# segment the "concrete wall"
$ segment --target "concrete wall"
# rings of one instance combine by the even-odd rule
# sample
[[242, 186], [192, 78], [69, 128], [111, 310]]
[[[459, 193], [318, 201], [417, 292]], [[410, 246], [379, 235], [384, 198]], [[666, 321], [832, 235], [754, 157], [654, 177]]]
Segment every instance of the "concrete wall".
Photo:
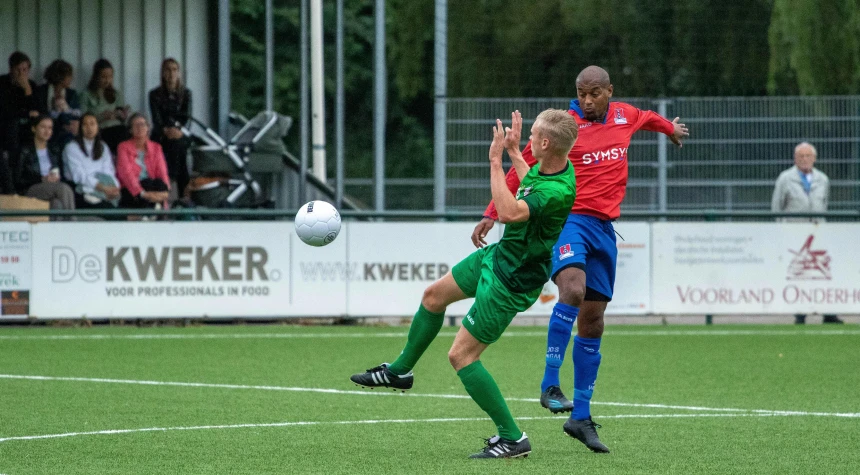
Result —
[[27, 53], [33, 63], [31, 79], [42, 84], [44, 68], [58, 57], [72, 64], [75, 69], [74, 86], [79, 92], [86, 88], [95, 60], [104, 57], [115, 66], [115, 86], [122, 91], [132, 108], [149, 114], [147, 96], [149, 90], [159, 85], [161, 61], [166, 57], [174, 57], [181, 63], [186, 84], [194, 93], [193, 115], [213, 124], [211, 113], [216, 112], [216, 101], [210, 94], [210, 83], [217, 64], [215, 60], [216, 51], [213, 42], [216, 13], [209, 0], [0, 0], [0, 72], [7, 73], [6, 59], [15, 49]]

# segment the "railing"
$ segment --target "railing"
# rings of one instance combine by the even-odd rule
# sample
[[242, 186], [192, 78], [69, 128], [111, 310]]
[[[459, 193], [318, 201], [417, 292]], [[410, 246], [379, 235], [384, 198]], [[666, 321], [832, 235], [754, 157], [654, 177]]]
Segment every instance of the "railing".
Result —
[[[291, 210], [269, 209], [189, 209], [155, 210], [123, 209], [108, 210], [102, 209], [72, 210], [0, 210], [0, 221], [5, 217], [51, 217], [63, 219], [85, 217], [114, 218], [132, 216], [141, 216], [187, 220], [214, 218], [241, 220], [246, 219], [282, 219], [291, 220], [296, 214]], [[712, 210], [671, 210], [662, 212], [635, 210], [624, 212], [621, 219], [626, 221], [680, 220], [691, 221], [730, 221], [735, 220], [752, 221], [771, 221], [777, 219], [824, 219], [830, 221], [860, 221], [860, 210], [842, 210], [819, 213], [775, 213], [763, 210]], [[458, 221], [469, 220], [477, 221], [481, 219], [481, 213], [472, 211], [459, 211], [439, 212], [419, 210], [371, 211], [342, 210], [340, 214], [346, 219], [355, 220], [430, 220]]]
[[[776, 178], [784, 170], [792, 166], [794, 146], [803, 140], [812, 143], [818, 150], [817, 166], [831, 178], [830, 210], [860, 209], [860, 96], [831, 96], [827, 97], [772, 97], [676, 98], [658, 99], [640, 98], [618, 99], [642, 109], [658, 111], [670, 119], [678, 116], [690, 129], [691, 135], [680, 149], [671, 145], [661, 134], [641, 132], [634, 135], [629, 152], [629, 186], [622, 210], [628, 217], [632, 211], [661, 211], [691, 209], [746, 210], [768, 210]], [[447, 112], [446, 209], [483, 211], [490, 198], [486, 153], [490, 128], [496, 118], [507, 119], [512, 110], [519, 109], [524, 115], [524, 127], [528, 127], [539, 112], [550, 107], [566, 109], [571, 98], [523, 98], [503, 99], [481, 98], [449, 98]]]

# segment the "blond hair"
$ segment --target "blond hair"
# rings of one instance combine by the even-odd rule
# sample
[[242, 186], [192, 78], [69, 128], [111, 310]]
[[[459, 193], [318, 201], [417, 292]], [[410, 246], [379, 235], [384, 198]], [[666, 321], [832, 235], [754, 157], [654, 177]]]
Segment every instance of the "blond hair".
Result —
[[535, 120], [535, 124], [540, 131], [550, 141], [550, 148], [553, 153], [567, 157], [576, 140], [578, 135], [578, 126], [573, 116], [566, 111], [558, 109], [547, 109], [540, 113]]

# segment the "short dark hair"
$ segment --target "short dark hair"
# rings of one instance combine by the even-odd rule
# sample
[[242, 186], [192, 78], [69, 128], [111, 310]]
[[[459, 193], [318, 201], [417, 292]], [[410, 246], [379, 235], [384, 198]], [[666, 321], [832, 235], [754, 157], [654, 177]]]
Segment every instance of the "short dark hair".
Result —
[[44, 73], [44, 77], [47, 82], [52, 85], [56, 85], [66, 78], [73, 74], [73, 68], [71, 64], [61, 59], [57, 59], [51, 63], [46, 69]]
[[29, 57], [24, 53], [20, 51], [14, 51], [9, 57], [8, 62], [10, 70], [22, 63], [27, 62], [31, 66], [33, 65]]
[[39, 114], [39, 115], [35, 117], [30, 120], [31, 127], [35, 127], [39, 125], [42, 121], [47, 120], [51, 120], [53, 123], [53, 119], [50, 115], [44, 114]]

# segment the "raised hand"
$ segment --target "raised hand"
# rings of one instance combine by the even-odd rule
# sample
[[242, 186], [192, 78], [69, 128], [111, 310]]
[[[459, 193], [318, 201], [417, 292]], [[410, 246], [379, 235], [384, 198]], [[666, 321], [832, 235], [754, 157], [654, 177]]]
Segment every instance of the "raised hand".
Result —
[[520, 111], [516, 110], [511, 115], [512, 122], [511, 127], [505, 129], [505, 148], [509, 154], [519, 154], [519, 147], [521, 139], [522, 123], [522, 117]]
[[689, 136], [689, 131], [684, 123], [679, 123], [679, 117], [676, 117], [672, 122], [674, 129], [673, 135], [670, 136], [671, 141], [677, 146], [682, 147], [681, 139]]
[[493, 140], [490, 146], [489, 153], [489, 159], [491, 163], [501, 165], [502, 161], [502, 152], [505, 146], [505, 130], [500, 119], [496, 119], [496, 124], [493, 128]]

